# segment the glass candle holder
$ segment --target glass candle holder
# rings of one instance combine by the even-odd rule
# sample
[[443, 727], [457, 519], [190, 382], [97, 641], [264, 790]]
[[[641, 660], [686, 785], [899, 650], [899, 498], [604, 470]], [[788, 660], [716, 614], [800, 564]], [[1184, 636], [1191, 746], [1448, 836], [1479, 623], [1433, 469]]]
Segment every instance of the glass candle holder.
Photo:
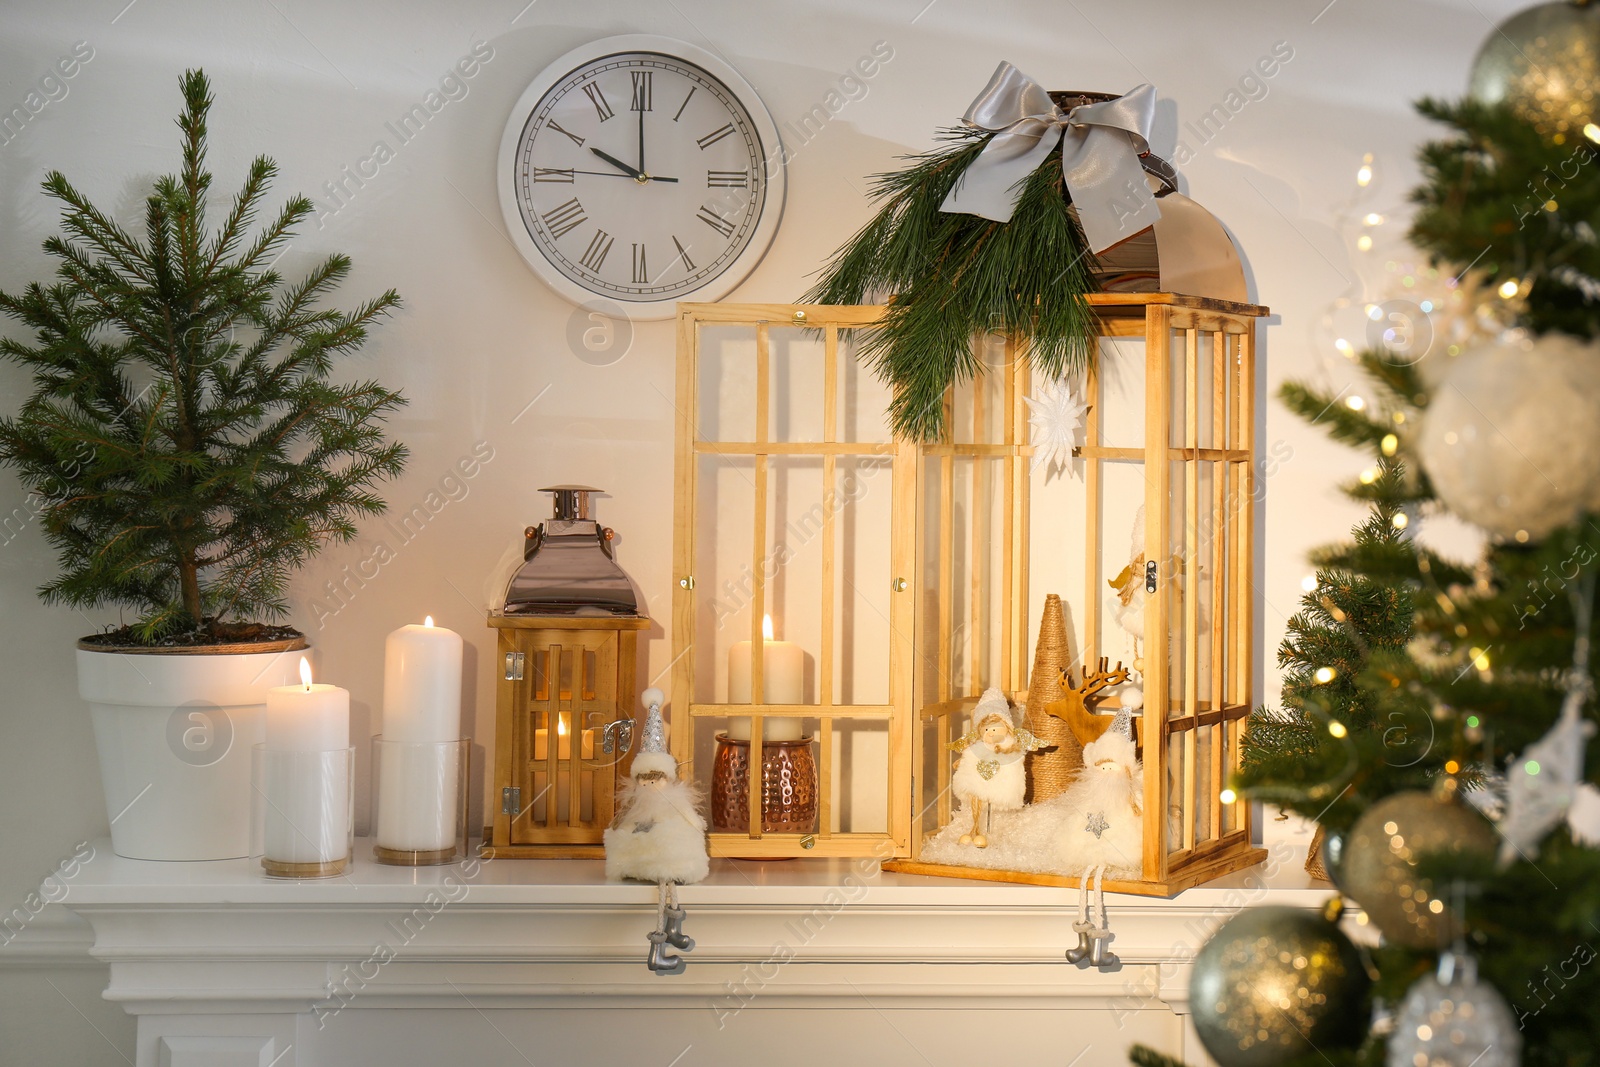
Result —
[[289, 878], [316, 878], [340, 875], [348, 869], [353, 849], [354, 748], [327, 750], [278, 750], [259, 743], [253, 747], [253, 809], [252, 856], [258, 857], [267, 876]]
[[373, 816], [374, 858], [381, 863], [406, 866], [436, 865], [458, 862], [467, 855], [469, 767], [471, 739], [418, 743], [387, 740], [380, 735], [373, 738], [374, 759], [372, 808]]

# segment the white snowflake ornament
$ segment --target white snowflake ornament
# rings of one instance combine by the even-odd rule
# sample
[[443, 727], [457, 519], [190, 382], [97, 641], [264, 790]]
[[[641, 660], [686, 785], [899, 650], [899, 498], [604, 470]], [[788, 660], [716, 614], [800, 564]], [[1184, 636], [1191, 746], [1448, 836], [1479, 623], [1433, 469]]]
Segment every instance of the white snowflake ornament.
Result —
[[1034, 449], [1031, 471], [1047, 463], [1057, 469], [1071, 472], [1070, 462], [1088, 405], [1068, 381], [1061, 379], [1040, 385], [1035, 396], [1024, 398], [1030, 410], [1029, 422], [1031, 429], [1030, 442]]

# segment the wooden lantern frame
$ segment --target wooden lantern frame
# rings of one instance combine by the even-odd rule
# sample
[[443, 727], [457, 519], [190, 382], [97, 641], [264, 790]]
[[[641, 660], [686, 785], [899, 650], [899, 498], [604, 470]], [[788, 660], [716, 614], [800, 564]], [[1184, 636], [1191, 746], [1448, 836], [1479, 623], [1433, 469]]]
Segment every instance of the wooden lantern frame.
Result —
[[[1144, 609], [1145, 706], [1136, 721], [1143, 756], [1145, 829], [1141, 879], [1106, 880], [1108, 890], [1165, 896], [1259, 862], [1266, 853], [1253, 845], [1250, 805], [1223, 803], [1220, 793], [1237, 764], [1242, 725], [1253, 707], [1255, 460], [1256, 320], [1270, 313], [1265, 307], [1180, 294], [1101, 294], [1086, 297], [1098, 316], [1100, 337], [1144, 340], [1144, 441], [1140, 447], [1108, 445], [1101, 414], [1103, 377], [1092, 366], [1086, 377], [1085, 443], [1079, 448], [1088, 510], [1083, 523], [1083, 605], [1104, 594], [1104, 524], [1099, 503], [1108, 463], [1138, 463], [1144, 476], [1144, 560], [1156, 560], [1155, 589]], [[973, 399], [971, 442], [959, 441], [953, 428], [923, 455], [939, 463], [936, 577], [931, 591], [940, 633], [952, 633], [952, 467], [956, 459], [971, 461], [975, 480], [988, 460], [1003, 480], [1001, 581], [1008, 592], [999, 619], [998, 664], [968, 689], [997, 685], [1019, 706], [1027, 702], [1030, 607], [1028, 431], [1022, 398], [1029, 386], [1028, 370], [1013, 342], [1007, 342], [1001, 442], [984, 444], [986, 411], [980, 394]], [[951, 768], [945, 746], [964, 733], [979, 694], [955, 692], [947, 641], [930, 652], [926, 635], [919, 635], [918, 649], [937, 658], [932, 691], [924, 696], [912, 761], [927, 782], [915, 803], [937, 828], [951, 821]], [[903, 872], [1056, 885], [1077, 885], [1073, 877], [922, 862], [919, 832], [910, 858], [884, 864]], [[1093, 664], [1108, 653], [1098, 611], [1089, 606], [1080, 619], [1081, 664]], [[967, 633], [973, 657], [992, 643], [994, 623], [975, 608]], [[1201, 691], [1200, 634], [1209, 636], [1208, 685]], [[1202, 626], [1200, 587], [1211, 582], [1211, 609]], [[1175, 789], [1179, 794], [1175, 826], [1168, 819]], [[1181, 489], [1181, 512], [1172, 506], [1173, 489]], [[1203, 464], [1214, 465], [1210, 479], [1200, 477]], [[1171, 641], [1175, 621], [1185, 639]], [[1213, 388], [1202, 396], [1205, 376]]]
[[[943, 747], [964, 732], [981, 688], [995, 684], [1021, 704], [1028, 684], [1030, 605], [1030, 456], [1025, 396], [1031, 384], [1020, 342], [1007, 339], [998, 405], [973, 396], [973, 438], [919, 446], [900, 441], [872, 445], [837, 441], [836, 388], [840, 332], [877, 325], [885, 309], [877, 306], [679, 304], [678, 337], [673, 703], [674, 753], [685, 767], [693, 756], [695, 727], [702, 718], [751, 714], [750, 832], [710, 836], [714, 856], [875, 855], [900, 871], [1047, 884], [1077, 884], [1074, 878], [925, 863], [919, 859], [925, 822], [949, 823], [951, 771]], [[1100, 376], [1089, 371], [1085, 444], [1079, 450], [1090, 508], [1083, 525], [1085, 595], [1101, 596], [1103, 540], [1099, 501], [1106, 463], [1143, 464], [1146, 560], [1157, 560], [1157, 589], [1146, 604], [1143, 682], [1147, 700], [1138, 726], [1144, 750], [1146, 831], [1141, 880], [1106, 882], [1113, 890], [1163, 896], [1259, 862], [1266, 853], [1253, 845], [1249, 805], [1225, 805], [1219, 795], [1237, 762], [1241, 726], [1253, 706], [1256, 323], [1269, 309], [1255, 305], [1172, 293], [1089, 294], [1102, 338], [1142, 338], [1145, 350], [1143, 446], [1107, 445], [1100, 415]], [[837, 456], [854, 453], [892, 456], [891, 560], [895, 571], [887, 706], [837, 707], [831, 701], [834, 543], [831, 524], [825, 529], [820, 704], [784, 706], [762, 705], [759, 655], [752, 664], [752, 705], [693, 704], [697, 665], [693, 644], [697, 607], [694, 580], [698, 456], [753, 455], [756, 469], [752, 640], [759, 648], [763, 595], [767, 458], [776, 455], [820, 455], [830, 486]], [[762, 718], [771, 715], [820, 718], [823, 814], [817, 835], [761, 834], [758, 783]], [[889, 828], [885, 834], [827, 835], [831, 722], [858, 715], [888, 720]], [[744, 325], [756, 331], [756, 441], [707, 442], [698, 431], [699, 327], [706, 324]], [[768, 433], [770, 326], [809, 326], [822, 331], [826, 359], [822, 441], [771, 442]], [[967, 537], [1000, 544], [1001, 607], [991, 612], [972, 603], [972, 620], [963, 619], [970, 662], [984, 662], [963, 688], [952, 675], [955, 569], [950, 556], [952, 536], [967, 521]], [[957, 516], [951, 505], [958, 461], [1000, 489], [999, 530], [984, 516]], [[1211, 581], [1208, 685], [1200, 688], [1201, 582]], [[1097, 610], [1081, 620], [1082, 663], [1106, 654]], [[927, 567], [934, 568], [931, 590], [911, 590], [910, 574], [920, 583]], [[923, 508], [936, 480], [938, 513], [931, 523]], [[1174, 791], [1182, 795], [1169, 841], [1168, 808]], [[1185, 638], [1171, 644], [1174, 623]]]
[[[616, 793], [631, 764], [626, 737], [615, 725], [632, 721], [637, 692], [637, 635], [653, 624], [644, 616], [557, 616], [507, 615], [491, 612], [487, 624], [497, 631], [496, 731], [491, 822], [486, 828], [481, 854], [489, 858], [587, 858], [603, 856], [603, 833], [614, 817]], [[583, 818], [581, 800], [584, 784], [591, 790], [591, 816]], [[546, 757], [537, 760], [537, 733], [545, 731]], [[585, 734], [593, 734], [593, 755], [583, 757]], [[559, 756], [562, 733], [570, 739], [567, 758]], [[603, 749], [608, 728], [612, 744], [610, 753]], [[541, 775], [546, 786], [536, 788]]]

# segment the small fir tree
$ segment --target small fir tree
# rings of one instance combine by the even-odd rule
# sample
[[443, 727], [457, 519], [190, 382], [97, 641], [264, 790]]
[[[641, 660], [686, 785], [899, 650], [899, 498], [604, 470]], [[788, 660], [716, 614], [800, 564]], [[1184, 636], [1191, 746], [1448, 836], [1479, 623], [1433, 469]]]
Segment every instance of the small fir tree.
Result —
[[45, 535], [59, 553], [59, 574], [39, 589], [44, 600], [82, 607], [127, 605], [140, 617], [116, 637], [137, 644], [247, 640], [287, 611], [286, 588], [291, 574], [330, 541], [352, 539], [357, 518], [384, 510], [374, 485], [401, 472], [407, 450], [384, 436], [382, 421], [405, 399], [371, 380], [342, 385], [328, 380], [335, 360], [361, 347], [370, 324], [400, 304], [393, 289], [347, 313], [317, 306], [350, 272], [348, 257], [332, 255], [290, 285], [271, 267], [314, 203], [293, 197], [259, 233], [251, 233], [276, 165], [258, 157], [217, 230], [207, 232], [206, 118], [213, 100], [205, 74], [193, 69], [182, 76], [182, 172], [159, 179], [145, 204], [143, 241], [93, 205], [60, 172], [49, 172], [43, 190], [64, 205], [63, 235], [47, 238], [43, 250], [59, 261], [55, 281], [0, 295], [0, 310], [33, 330], [33, 343], [0, 338], [0, 355], [29, 369], [35, 386], [15, 417], [0, 420], [0, 454], [37, 502]]

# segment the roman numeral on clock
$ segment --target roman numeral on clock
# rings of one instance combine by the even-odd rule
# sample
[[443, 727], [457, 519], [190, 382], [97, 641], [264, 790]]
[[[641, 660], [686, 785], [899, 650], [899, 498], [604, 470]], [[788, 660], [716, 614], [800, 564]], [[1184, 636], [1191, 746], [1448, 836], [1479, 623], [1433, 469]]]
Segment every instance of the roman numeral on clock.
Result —
[[598, 84], [592, 81], [582, 87], [584, 92], [589, 98], [596, 109], [601, 122], [608, 120], [614, 114]]
[[586, 221], [586, 213], [577, 198], [572, 198], [543, 214], [542, 219], [551, 232], [552, 238], [557, 239]]
[[709, 225], [724, 237], [729, 237], [733, 234], [735, 227], [734, 223], [724, 218], [708, 207], [702, 206], [697, 214], [697, 218]]
[[631, 111], [640, 112], [653, 110], [652, 93], [653, 72], [647, 71], [635, 71], [630, 73], [632, 78], [632, 98], [630, 106]]
[[721, 187], [730, 188], [747, 188], [749, 184], [749, 174], [745, 171], [731, 171], [707, 170], [707, 186], [713, 188]]
[[672, 240], [687, 271], [691, 272], [695, 269], [695, 265], [689, 256], [688, 252], [678, 238], [674, 235]]
[[552, 120], [547, 123], [549, 128], [567, 137], [580, 147], [584, 144], [584, 138], [568, 131], [561, 126], [556, 121]]
[[649, 280], [646, 259], [645, 245], [641, 243], [632, 244], [633, 251], [633, 268], [632, 279], [634, 284], [646, 284]]
[[574, 174], [574, 168], [556, 168], [534, 167], [532, 171], [533, 181], [541, 182], [573, 183], [575, 179]]
[[696, 142], [703, 151], [735, 132], [733, 125], [730, 123], [700, 138]]
[[604, 231], [597, 229], [586, 251], [580, 261], [583, 266], [594, 272], [599, 272], [608, 253], [614, 242], [613, 238]]

